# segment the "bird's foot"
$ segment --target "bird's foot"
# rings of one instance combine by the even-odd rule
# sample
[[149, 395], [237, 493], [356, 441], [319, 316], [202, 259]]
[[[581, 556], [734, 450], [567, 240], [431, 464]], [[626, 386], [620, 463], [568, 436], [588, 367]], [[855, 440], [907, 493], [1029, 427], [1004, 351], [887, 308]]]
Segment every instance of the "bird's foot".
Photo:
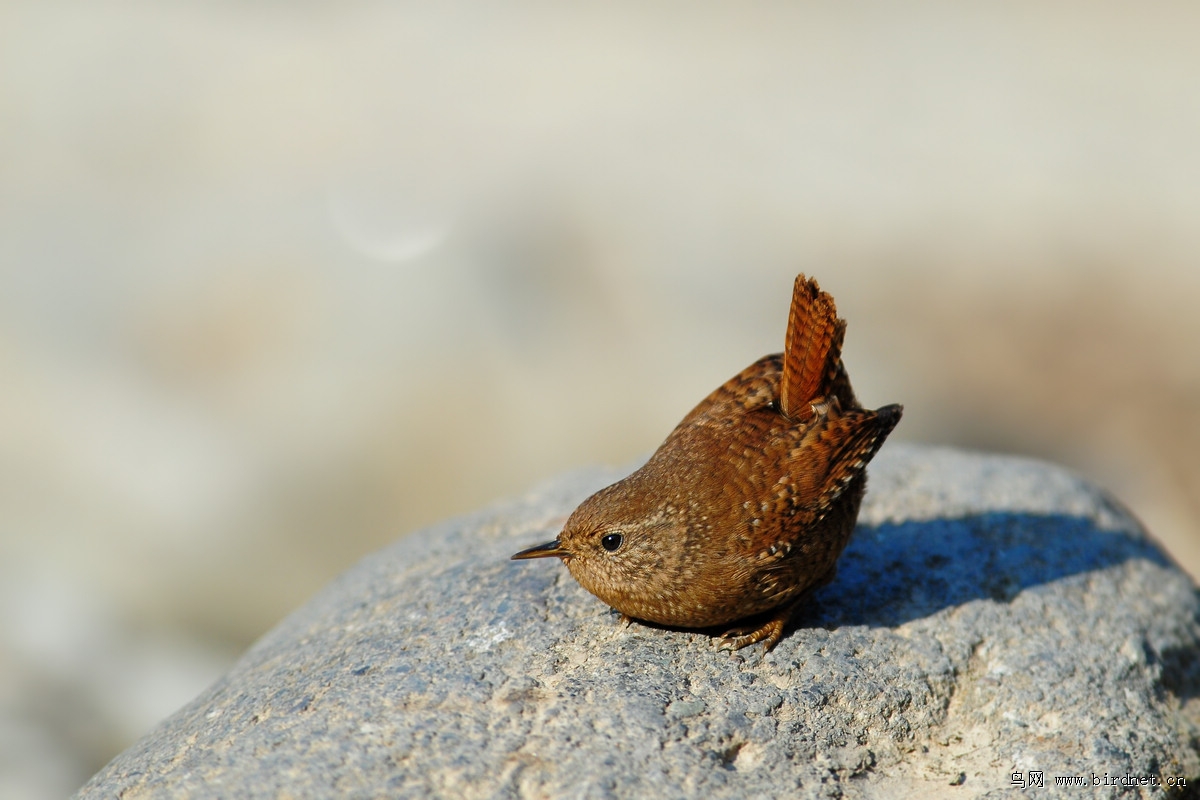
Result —
[[633, 618], [626, 614], [618, 611], [612, 608], [612, 612], [619, 616], [617, 621], [621, 626], [623, 628], [627, 628], [633, 622]]
[[778, 642], [782, 636], [785, 623], [790, 614], [790, 608], [788, 614], [774, 617], [757, 628], [752, 629], [745, 627], [731, 629], [723, 634], [720, 638], [718, 649], [735, 651], [759, 642], [764, 642], [764, 653], [769, 652]]
[[836, 573], [833, 567], [829, 571], [798, 597], [776, 608], [766, 620], [758, 628], [742, 627], [732, 629], [721, 635], [718, 649], [736, 651], [753, 644], [763, 642], [763, 654], [768, 652], [781, 640], [785, 627], [795, 611], [814, 591], [830, 582]]

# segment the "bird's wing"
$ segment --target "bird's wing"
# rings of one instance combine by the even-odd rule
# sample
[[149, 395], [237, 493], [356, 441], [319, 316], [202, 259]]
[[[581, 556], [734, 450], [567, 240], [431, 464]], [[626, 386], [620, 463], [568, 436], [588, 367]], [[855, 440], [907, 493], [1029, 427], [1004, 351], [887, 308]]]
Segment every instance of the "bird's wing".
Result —
[[903, 407], [891, 404], [877, 410], [853, 409], [843, 411], [834, 406], [827, 411], [824, 419], [816, 422], [793, 448], [789, 461], [792, 493], [791, 502], [797, 511], [818, 519], [824, 515], [852, 482], [860, 475], [901, 417]]
[[783, 354], [773, 354], [761, 358], [731, 378], [711, 393], [686, 415], [677, 426], [671, 437], [694, 425], [705, 425], [711, 427], [740, 426], [748, 412], [779, 403], [779, 386]]

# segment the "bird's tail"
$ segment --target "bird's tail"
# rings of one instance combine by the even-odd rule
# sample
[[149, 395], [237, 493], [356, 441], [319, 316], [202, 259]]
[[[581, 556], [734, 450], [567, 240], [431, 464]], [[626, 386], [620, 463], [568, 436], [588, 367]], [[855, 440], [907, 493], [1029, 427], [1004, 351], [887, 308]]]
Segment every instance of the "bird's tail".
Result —
[[838, 318], [833, 298], [821, 290], [815, 280], [800, 274], [795, 281], [787, 329], [780, 392], [780, 409], [787, 418], [805, 422], [813, 415], [812, 402], [820, 398], [835, 397], [843, 409], [858, 406], [841, 361], [841, 349], [846, 325], [845, 320]]

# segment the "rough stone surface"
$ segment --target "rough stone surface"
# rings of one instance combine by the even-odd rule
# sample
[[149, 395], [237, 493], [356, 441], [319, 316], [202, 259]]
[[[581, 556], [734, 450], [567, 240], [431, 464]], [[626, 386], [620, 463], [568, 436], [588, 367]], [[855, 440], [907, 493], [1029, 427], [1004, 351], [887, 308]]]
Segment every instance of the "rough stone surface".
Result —
[[[558, 562], [512, 563], [507, 557], [521, 547], [551, 538], [575, 503], [616, 476], [597, 470], [575, 474], [503, 506], [414, 534], [350, 570], [255, 645], [226, 677], [97, 774], [78, 797], [781, 797], [1163, 796], [1162, 789], [1093, 785], [1091, 776], [1185, 776], [1191, 793], [1200, 781], [1200, 605], [1196, 589], [1112, 499], [1060, 469], [1033, 461], [889, 444], [873, 465], [867, 500], [837, 580], [822, 591], [773, 652], [720, 653], [708, 634], [620, 624], [614, 615], [575, 583]], [[1012, 772], [1042, 771], [1045, 788], [1013, 788]], [[1055, 788], [1055, 776], [1085, 776], [1088, 788]]]

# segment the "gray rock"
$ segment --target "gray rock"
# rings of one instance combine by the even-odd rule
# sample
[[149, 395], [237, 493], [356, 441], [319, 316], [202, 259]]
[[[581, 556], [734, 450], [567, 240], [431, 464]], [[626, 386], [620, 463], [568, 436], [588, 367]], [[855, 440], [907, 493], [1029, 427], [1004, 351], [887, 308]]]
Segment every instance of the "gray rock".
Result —
[[[100, 771], [78, 797], [649, 797], [1026, 796], [1012, 784], [1012, 772], [1041, 771], [1044, 787], [1028, 790], [1039, 797], [1118, 796], [1120, 785], [1094, 786], [1092, 776], [1184, 776], [1194, 792], [1200, 776], [1200, 600], [1193, 584], [1110, 498], [1060, 469], [1033, 461], [892, 444], [874, 462], [868, 497], [837, 580], [820, 593], [774, 651], [716, 652], [709, 634], [621, 624], [611, 612], [578, 586], [558, 562], [512, 563], [507, 557], [521, 547], [552, 538], [575, 503], [616, 476], [596, 470], [569, 476], [509, 504], [414, 534], [349, 571], [257, 643], [222, 680]], [[1055, 777], [1083, 776], [1089, 788], [1055, 788]]]

